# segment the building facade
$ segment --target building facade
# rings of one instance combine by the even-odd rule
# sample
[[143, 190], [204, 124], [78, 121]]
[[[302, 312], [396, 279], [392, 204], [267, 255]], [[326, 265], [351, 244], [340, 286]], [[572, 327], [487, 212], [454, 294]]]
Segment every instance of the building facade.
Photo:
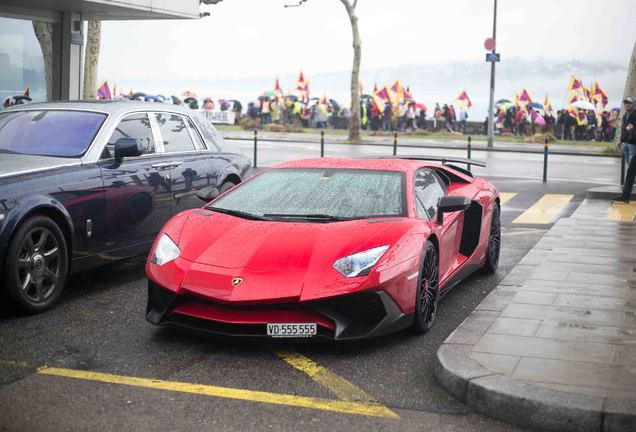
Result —
[[81, 99], [83, 74], [84, 22], [88, 20], [147, 20], [170, 19], [196, 19], [200, 17], [198, 0], [0, 0], [0, 102], [9, 97], [22, 94], [28, 86], [33, 101]]

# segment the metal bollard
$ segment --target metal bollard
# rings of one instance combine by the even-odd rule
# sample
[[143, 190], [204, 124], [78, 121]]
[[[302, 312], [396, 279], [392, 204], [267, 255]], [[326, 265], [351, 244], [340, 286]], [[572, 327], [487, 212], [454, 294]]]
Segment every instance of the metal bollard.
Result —
[[544, 153], [543, 174], [543, 183], [547, 182], [547, 178], [548, 158], [548, 140], [549, 139], [545, 138], [544, 143]]
[[256, 168], [257, 166], [257, 148], [258, 136], [258, 132], [255, 128], [254, 133], [254, 141], [253, 160], [253, 167]]
[[624, 185], [625, 177], [625, 164], [626, 166], [625, 156], [621, 149], [621, 163], [620, 178], [620, 182], [621, 186]]
[[320, 155], [322, 159], [324, 156], [324, 130], [321, 130], [320, 135]]
[[394, 137], [393, 144], [393, 155], [396, 156], [397, 154], [397, 139], [398, 135], [397, 131], [394, 130], [393, 137]]
[[[468, 136], [467, 141], [467, 159], [471, 160], [471, 147], [472, 137], [470, 136]], [[472, 170], [471, 169], [471, 164], [468, 164], [467, 167], [468, 171]]]

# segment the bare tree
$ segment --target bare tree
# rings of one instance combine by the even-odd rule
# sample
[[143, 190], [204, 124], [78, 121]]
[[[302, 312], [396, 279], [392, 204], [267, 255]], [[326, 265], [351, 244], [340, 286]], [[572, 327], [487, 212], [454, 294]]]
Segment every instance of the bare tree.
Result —
[[54, 25], [53, 23], [33, 21], [32, 25], [37, 39], [40, 45], [43, 56], [45, 78], [46, 96], [47, 100], [52, 99], [53, 95], [52, 92], [53, 58], [53, 35]]
[[95, 99], [97, 86], [96, 84], [98, 67], [101, 41], [101, 21], [88, 21], [87, 30], [87, 40], [85, 49], [84, 66], [83, 99]]
[[[361, 42], [358, 29], [358, 19], [355, 12], [358, 0], [340, 0], [347, 12], [351, 25], [353, 40], [353, 49], [354, 53], [352, 70], [351, 75], [351, 113], [349, 129], [349, 140], [358, 140], [360, 137], [360, 99], [359, 82], [361, 59]], [[290, 5], [285, 5], [285, 7], [298, 7], [309, 0], [299, 0], [298, 4]]]
[[[628, 67], [627, 77], [624, 89], [623, 100], [629, 96], [636, 98], [636, 40], [634, 46], [632, 53], [630, 63]], [[625, 109], [623, 104], [621, 102], [620, 121], [620, 126], [617, 130], [614, 142], [615, 142], [616, 146], [620, 146], [620, 132], [622, 128], [622, 119], [625, 113]]]

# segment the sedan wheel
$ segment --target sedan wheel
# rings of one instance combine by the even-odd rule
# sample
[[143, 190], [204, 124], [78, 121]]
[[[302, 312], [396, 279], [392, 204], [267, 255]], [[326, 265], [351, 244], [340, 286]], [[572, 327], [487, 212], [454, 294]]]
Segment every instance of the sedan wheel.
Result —
[[67, 268], [67, 249], [64, 237], [60, 229], [51, 219], [41, 216], [37, 216], [26, 221], [17, 231], [10, 245], [5, 276], [8, 292], [12, 299], [25, 311], [31, 313], [41, 312], [51, 307], [61, 293], [66, 278]]
[[439, 269], [437, 253], [434, 245], [429, 241], [427, 241], [425, 252], [424, 259], [418, 280], [419, 284], [417, 293], [415, 317], [413, 327], [416, 332], [421, 333], [425, 333], [432, 327], [436, 317], [439, 299]]

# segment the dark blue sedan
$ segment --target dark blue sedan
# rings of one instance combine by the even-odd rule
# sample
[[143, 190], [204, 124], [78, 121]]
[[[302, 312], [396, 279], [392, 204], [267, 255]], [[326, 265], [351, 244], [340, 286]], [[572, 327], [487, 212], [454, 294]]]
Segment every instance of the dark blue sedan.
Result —
[[122, 101], [118, 102], [66, 102], [23, 105], [0, 112], [0, 284], [16, 305], [25, 312], [36, 313], [50, 308], [58, 298], [70, 273], [90, 269], [108, 262], [146, 253], [160, 229], [171, 216], [183, 210], [200, 206], [200, 199], [209, 199], [241, 182], [249, 173], [250, 161], [233, 146], [226, 143], [212, 125], [194, 111], [164, 104]]

